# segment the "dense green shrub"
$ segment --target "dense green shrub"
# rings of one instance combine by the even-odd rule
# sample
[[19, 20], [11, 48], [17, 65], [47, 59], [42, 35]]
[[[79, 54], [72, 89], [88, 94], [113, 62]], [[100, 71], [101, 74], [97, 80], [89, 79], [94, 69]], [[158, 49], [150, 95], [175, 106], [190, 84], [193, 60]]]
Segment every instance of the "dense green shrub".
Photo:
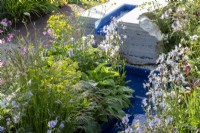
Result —
[[[110, 33], [104, 42], [109, 42], [94, 48], [94, 36], [90, 35], [75, 39], [69, 36], [74, 33], [68, 35], [68, 32], [61, 30], [65, 27], [68, 26], [63, 19], [60, 21], [59, 16], [52, 21], [45, 34], [50, 35], [52, 45], [47, 49], [38, 42], [33, 45], [25, 39], [17, 43], [22, 47], [5, 50], [7, 56], [4, 61], [1, 61], [1, 79], [0, 100], [1, 104], [0, 109], [0, 131], [27, 132], [67, 132], [71, 133], [76, 132], [84, 132], [89, 133], [100, 132], [102, 123], [107, 122], [111, 119], [121, 119], [125, 114], [124, 109], [130, 105], [129, 97], [131, 99], [133, 90], [125, 86], [126, 82], [124, 81], [125, 75], [123, 62], [120, 58], [118, 53], [120, 41], [118, 42], [112, 38], [119, 38], [119, 35], [114, 31]], [[64, 23], [59, 28], [58, 22]], [[73, 30], [69, 29], [71, 32], [75, 32]]]
[[21, 20], [27, 16], [28, 14], [38, 16], [42, 16], [40, 15], [44, 14], [48, 13], [54, 9], [54, 6], [47, 0], [29, 0], [31, 1], [23, 0], [1, 0], [0, 3], [0, 19], [6, 18], [17, 21]]
[[[189, 40], [189, 36], [193, 36], [197, 32], [199, 24], [200, 18], [199, 8], [200, 2], [199, 0], [190, 0], [192, 1], [185, 0], [183, 1], [179, 0], [175, 1], [171, 0], [173, 1], [168, 1], [168, 2], [167, 6], [163, 7], [157, 7], [157, 1], [153, 1], [152, 4], [157, 9], [153, 11], [146, 14], [154, 21], [156, 22], [160, 29], [163, 34], [164, 45], [165, 47], [165, 52], [169, 52], [170, 50], [174, 48], [174, 46], [180, 44], [178, 43], [182, 43], [183, 39]], [[183, 44], [188, 46], [190, 45], [188, 44]]]

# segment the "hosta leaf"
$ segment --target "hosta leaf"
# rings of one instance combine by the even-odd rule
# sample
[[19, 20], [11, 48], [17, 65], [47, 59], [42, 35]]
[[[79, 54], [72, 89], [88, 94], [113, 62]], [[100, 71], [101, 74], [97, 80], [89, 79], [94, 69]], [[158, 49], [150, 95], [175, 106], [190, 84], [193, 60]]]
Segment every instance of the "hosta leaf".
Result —
[[115, 83], [113, 79], [109, 79], [99, 82], [100, 87], [101, 86], [105, 86], [114, 87], [115, 85]]

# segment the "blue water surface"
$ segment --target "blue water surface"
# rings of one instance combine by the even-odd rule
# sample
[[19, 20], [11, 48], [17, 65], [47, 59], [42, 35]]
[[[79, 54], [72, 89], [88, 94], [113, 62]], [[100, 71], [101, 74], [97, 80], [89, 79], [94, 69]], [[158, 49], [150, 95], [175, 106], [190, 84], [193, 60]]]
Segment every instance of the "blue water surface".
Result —
[[[146, 95], [147, 89], [143, 87], [143, 83], [147, 82], [148, 80], [148, 76], [150, 72], [150, 70], [148, 69], [139, 68], [130, 66], [126, 66], [126, 81], [131, 81], [126, 85], [128, 86], [134, 90], [133, 96], [135, 97], [131, 99], [131, 104], [132, 102], [133, 107], [129, 107], [129, 108], [125, 110], [126, 113], [131, 115], [129, 118], [129, 119], [131, 123], [134, 118], [134, 115], [138, 114], [140, 115], [144, 115], [145, 113], [141, 105], [142, 105], [142, 99], [146, 98]], [[110, 120], [108, 124], [102, 129], [102, 133], [116, 133], [119, 131], [123, 130], [123, 128], [119, 126], [120, 122], [121, 121], [114, 120]]]

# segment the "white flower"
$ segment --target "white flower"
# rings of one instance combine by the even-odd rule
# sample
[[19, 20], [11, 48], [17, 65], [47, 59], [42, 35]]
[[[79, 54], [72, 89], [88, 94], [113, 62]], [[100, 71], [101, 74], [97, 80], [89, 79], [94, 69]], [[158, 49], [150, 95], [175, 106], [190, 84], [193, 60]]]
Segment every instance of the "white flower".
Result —
[[147, 98], [145, 98], [142, 100], [142, 104], [144, 105], [145, 108], [147, 105]]
[[9, 126], [11, 122], [9, 117], [8, 119], [7, 117], [6, 121], [6, 125]]
[[133, 133], [133, 130], [129, 125], [127, 129], [125, 129], [125, 133]]
[[180, 21], [178, 19], [176, 22], [175, 20], [172, 24], [172, 28], [174, 31], [178, 31], [182, 30], [182, 26], [183, 27]]
[[192, 35], [194, 36], [190, 36], [190, 40], [194, 41], [198, 39], [199, 36], [197, 35]]
[[105, 45], [101, 44], [100, 43], [99, 47], [101, 50], [105, 50], [106, 49]]
[[5, 42], [5, 40], [1, 39], [0, 40], [0, 44], [4, 44]]
[[125, 24], [124, 26], [123, 24], [122, 29], [125, 30], [126, 28]]
[[143, 133], [143, 131], [141, 127], [137, 127], [136, 129], [137, 133]]
[[173, 118], [169, 116], [167, 117], [169, 118], [165, 119], [165, 124], [167, 125], [173, 121]]
[[123, 38], [126, 39], [127, 39], [127, 35], [124, 35]]
[[68, 51], [69, 57], [71, 57], [75, 54], [73, 54], [73, 49], [70, 48]]
[[129, 120], [129, 116], [131, 115], [127, 114], [125, 114], [127, 115], [122, 118], [122, 123], [124, 124], [128, 124]]
[[72, 36], [70, 39], [71, 42], [74, 42], [74, 38]]
[[149, 122], [149, 126], [152, 130], [153, 129], [155, 122], [156, 121], [152, 120]]
[[30, 13], [26, 12], [24, 12], [24, 15], [28, 16], [29, 17], [30, 17]]
[[82, 37], [82, 41], [84, 41], [88, 38], [85, 36], [84, 36]]
[[13, 120], [15, 124], [19, 123], [20, 119], [20, 113], [19, 113], [15, 115], [14, 114]]

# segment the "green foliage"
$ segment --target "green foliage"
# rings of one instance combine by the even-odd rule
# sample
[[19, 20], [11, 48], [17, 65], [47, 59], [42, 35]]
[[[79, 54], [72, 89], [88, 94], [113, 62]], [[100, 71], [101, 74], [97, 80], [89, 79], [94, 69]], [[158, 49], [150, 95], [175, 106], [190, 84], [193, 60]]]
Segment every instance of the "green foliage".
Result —
[[17, 21], [21, 20], [26, 17], [27, 12], [28, 13], [32, 16], [32, 15], [36, 16], [40, 16], [40, 15], [48, 13], [54, 9], [53, 5], [47, 0], [29, 0], [31, 1], [23, 0], [1, 0], [0, 3], [0, 19], [7, 18]]
[[68, 0], [49, 0], [50, 3], [58, 7], [62, 7], [64, 5], [68, 3]]
[[51, 29], [53, 29], [54, 33], [56, 36], [57, 41], [59, 40], [63, 42], [69, 40], [71, 36], [75, 36], [73, 34], [75, 30], [74, 28], [75, 27], [71, 25], [73, 24], [71, 21], [71, 24], [69, 19], [67, 19], [67, 17], [63, 14], [54, 14], [56, 15], [51, 15], [48, 20], [47, 23], [47, 27], [45, 28], [46, 30]]
[[[179, 44], [180, 43], [184, 44], [183, 43], [190, 38], [190, 36], [197, 34], [198, 35], [196, 31], [197, 31], [200, 19], [199, 6], [200, 2], [199, 0], [195, 0], [187, 1], [178, 0], [176, 1], [168, 1], [168, 5], [164, 7], [161, 7], [152, 12], [147, 14], [152, 20], [156, 22], [164, 36], [163, 36], [165, 52], [169, 52], [174, 46]], [[191, 46], [190, 42], [183, 45]], [[153, 5], [157, 5], [156, 0]]]
[[[48, 127], [48, 121], [57, 119], [58, 121], [56, 127], [51, 131], [58, 132], [74, 132], [84, 127], [86, 132], [89, 128], [87, 127], [91, 122], [95, 124], [96, 123], [90, 115], [91, 111], [88, 111], [89, 103], [80, 97], [79, 97], [79, 92], [73, 89], [73, 86], [79, 82], [81, 76], [81, 72], [77, 70], [79, 65], [68, 58], [64, 59], [55, 58], [52, 56], [46, 57], [44, 49], [35, 49], [32, 48], [28, 50], [29, 54], [24, 57], [17, 51], [13, 50], [11, 56], [9, 56], [1, 74], [4, 83], [1, 87], [1, 101], [7, 97], [8, 97], [6, 107], [4, 108], [1, 107], [1, 120], [0, 122], [1, 126], [8, 127], [5, 131], [9, 131], [38, 132], [46, 132], [51, 127]], [[65, 126], [64, 129], [60, 129], [58, 125], [63, 122]], [[10, 125], [6, 126], [6, 119], [10, 119]], [[12, 102], [16, 101], [18, 107], [13, 107]], [[96, 127], [91, 127], [92, 133]], [[19, 117], [17, 122], [16, 117]]]
[[[194, 132], [198, 130], [200, 126], [200, 111], [199, 113], [200, 108], [199, 103], [200, 105], [199, 95], [200, 97], [200, 91], [199, 87], [195, 87], [192, 89], [194, 89], [191, 93], [188, 89], [188, 93], [185, 93], [184, 89], [177, 87], [176, 93], [177, 95], [178, 96], [173, 98], [175, 99], [168, 99], [168, 103], [169, 103], [172, 109], [167, 112], [168, 114], [166, 115], [172, 116], [173, 120], [173, 122], [172, 124], [176, 126], [177, 130], [180, 132]], [[174, 128], [170, 129], [173, 130], [173, 129]], [[170, 127], [168, 130], [169, 131]], [[174, 110], [175, 109], [177, 110]]]

